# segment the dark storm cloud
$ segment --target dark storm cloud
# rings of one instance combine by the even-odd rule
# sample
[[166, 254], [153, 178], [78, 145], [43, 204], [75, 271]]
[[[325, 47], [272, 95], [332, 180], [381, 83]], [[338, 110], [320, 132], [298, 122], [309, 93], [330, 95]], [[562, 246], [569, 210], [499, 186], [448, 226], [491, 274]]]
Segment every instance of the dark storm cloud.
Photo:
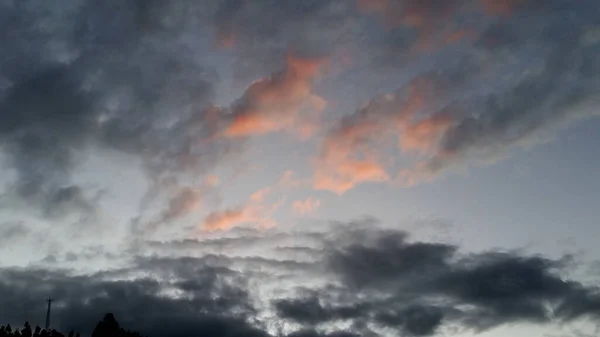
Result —
[[[285, 321], [294, 322], [299, 330], [290, 334], [323, 336], [331, 334], [332, 324], [341, 323], [351, 327], [347, 332], [339, 331], [334, 334], [350, 333], [365, 336], [377, 336], [380, 328], [391, 329], [408, 336], [430, 336], [449, 326], [476, 331], [481, 331], [505, 325], [566, 323], [585, 318], [597, 318], [600, 313], [600, 293], [597, 289], [563, 277], [565, 269], [574, 263], [568, 258], [557, 260], [511, 252], [490, 251], [463, 255], [458, 247], [447, 244], [411, 241], [406, 233], [362, 224], [336, 225], [325, 235], [311, 237], [312, 249], [319, 258], [309, 263], [264, 256], [231, 257], [206, 254], [201, 257], [183, 257], [159, 255], [136, 257], [129, 266], [88, 275], [73, 275], [68, 272], [33, 269], [0, 269], [0, 316], [15, 324], [25, 320], [42, 320], [44, 313], [43, 298], [49, 295], [55, 297], [54, 321], [57, 327], [88, 331], [105, 312], [114, 312], [123, 326], [157, 336], [164, 335], [183, 336], [202, 331], [209, 335], [235, 334], [268, 335], [266, 327], [275, 328]], [[261, 317], [265, 306], [257, 303], [270, 304], [272, 311], [266, 321]], [[264, 298], [264, 289], [273, 294], [274, 298]], [[266, 243], [271, 240], [263, 234]]]
[[353, 234], [339, 233], [328, 247], [324, 258], [339, 283], [333, 282], [331, 287], [311, 290], [298, 296], [275, 300], [274, 305], [280, 317], [308, 326], [323, 326], [329, 322], [370, 322], [397, 330], [407, 335], [422, 336], [433, 335], [446, 325], [481, 331], [508, 324], [530, 323], [534, 324], [565, 323], [578, 319], [599, 317], [600, 313], [600, 290], [563, 278], [560, 274], [573, 262], [568, 258], [557, 260], [508, 252], [487, 252], [465, 255], [459, 253], [459, 247], [452, 245], [409, 241], [405, 233], [386, 230], [369, 229], [355, 230]]
[[361, 334], [359, 334], [348, 331], [337, 331], [329, 333], [319, 332], [313, 329], [303, 329], [305, 330], [300, 330], [292, 333], [287, 336], [292, 337], [355, 337], [364, 336]]
[[[368, 285], [372, 282], [386, 281], [397, 282], [399, 276], [410, 275], [418, 275], [430, 270], [435, 270], [445, 267], [448, 261], [456, 251], [455, 247], [440, 244], [426, 243], [403, 244], [406, 240], [406, 233], [391, 233], [384, 238], [379, 238], [373, 243], [376, 247], [359, 243], [354, 243], [333, 255], [331, 265], [337, 270], [341, 270], [348, 284], [360, 287]], [[380, 275], [373, 279], [372, 275]], [[383, 250], [386, 254], [380, 254]]]
[[313, 325], [333, 320], [341, 320], [361, 318], [364, 314], [366, 308], [359, 306], [335, 306], [327, 307], [322, 304], [316, 294], [298, 299], [285, 299], [274, 302], [275, 308], [281, 318], [291, 319], [299, 323]]
[[[243, 286], [228, 279], [235, 273], [230, 270], [212, 267], [199, 258], [193, 261], [172, 261], [170, 279], [160, 281], [150, 278], [137, 279], [130, 281], [110, 281], [100, 274], [87, 276], [72, 276], [65, 272], [54, 271], [5, 269], [0, 272], [0, 291], [2, 300], [1, 313], [3, 320], [16, 324], [28, 319], [34, 324], [44, 318], [44, 298], [51, 295], [56, 299], [53, 305], [53, 326], [62, 329], [76, 329], [87, 335], [105, 312], [113, 312], [122, 325], [130, 329], [137, 329], [144, 334], [152, 336], [187, 336], [191, 333], [212, 336], [235, 335], [266, 336], [266, 333], [250, 325], [246, 320], [253, 311]], [[163, 293], [169, 289], [177, 289], [186, 295], [177, 297]], [[187, 266], [193, 266], [193, 271], [187, 270]], [[148, 265], [154, 261], [146, 261]]]
[[86, 137], [87, 126], [93, 121], [83, 112], [91, 108], [87, 95], [79, 90], [65, 66], [42, 71], [12, 85], [4, 94], [0, 103], [0, 141], [5, 151], [9, 153], [12, 163], [18, 174], [18, 181], [15, 187], [17, 195], [29, 199], [43, 199], [42, 204], [65, 203], [68, 199], [79, 198], [81, 194], [68, 192], [72, 190], [62, 184], [68, 184], [69, 174], [74, 164], [73, 153], [79, 148]]
[[213, 83], [219, 79], [215, 74], [200, 63], [198, 44], [185, 33], [202, 32], [191, 20], [189, 12], [177, 13], [182, 3], [178, 2], [168, 6], [154, 1], [71, 1], [44, 3], [35, 1], [1, 2], [0, 7], [3, 34], [0, 43], [3, 54], [0, 58], [0, 145], [8, 155], [9, 165], [17, 171], [16, 195], [51, 209], [57, 204], [92, 208], [93, 200], [85, 199], [80, 187], [71, 185], [70, 177], [84, 150], [92, 146], [119, 150], [142, 158], [149, 173], [156, 176], [168, 172], [193, 169], [202, 172], [231, 150], [230, 141], [206, 142], [217, 130], [218, 122], [207, 122], [205, 117], [213, 111], [207, 106], [213, 95]]

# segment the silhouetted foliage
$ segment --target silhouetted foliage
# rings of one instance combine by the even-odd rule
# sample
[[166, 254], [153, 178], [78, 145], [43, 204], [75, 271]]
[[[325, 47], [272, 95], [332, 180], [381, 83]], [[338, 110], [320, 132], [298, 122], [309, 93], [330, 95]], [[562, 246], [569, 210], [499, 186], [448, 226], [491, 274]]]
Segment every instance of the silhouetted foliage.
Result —
[[[120, 327], [116, 319], [112, 313], [107, 313], [104, 317], [102, 321], [98, 322], [91, 335], [93, 337], [141, 337], [140, 333], [127, 330]], [[47, 330], [41, 329], [38, 325], [33, 332], [29, 323], [30, 322], [25, 322], [22, 329], [13, 329], [9, 324], [5, 326], [0, 326], [0, 337], [64, 337], [66, 335], [54, 329]], [[72, 330], [68, 332], [68, 337], [80, 337], [80, 333]]]
[[136, 332], [127, 331], [120, 327], [113, 314], [112, 313], [108, 313], [104, 316], [103, 320], [98, 323], [92, 334], [92, 337], [138, 337], [141, 335]]

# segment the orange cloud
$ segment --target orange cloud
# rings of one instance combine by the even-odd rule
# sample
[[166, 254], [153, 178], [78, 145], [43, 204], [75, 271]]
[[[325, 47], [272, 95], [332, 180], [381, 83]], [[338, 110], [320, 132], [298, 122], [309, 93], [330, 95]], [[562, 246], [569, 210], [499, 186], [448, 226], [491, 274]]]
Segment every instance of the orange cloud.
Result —
[[366, 107], [345, 118], [333, 129], [329, 133], [322, 142], [320, 154], [316, 161], [313, 188], [320, 190], [328, 190], [340, 195], [362, 183], [372, 182], [376, 183], [388, 181], [390, 178], [381, 160], [378, 152], [386, 141], [387, 137], [398, 134], [400, 147], [405, 150], [422, 150], [432, 147], [437, 135], [444, 127], [444, 120], [440, 118], [424, 119], [418, 122], [414, 122], [415, 117], [426, 107], [427, 99], [434, 90], [431, 81], [421, 78], [409, 84], [406, 90], [400, 93], [384, 95], [371, 101]]
[[367, 160], [359, 161], [346, 160], [337, 164], [336, 166], [318, 169], [315, 175], [314, 188], [318, 190], [327, 190], [335, 193], [339, 195], [343, 194], [357, 185], [366, 182], [381, 182], [389, 180], [389, 176], [383, 166], [376, 162]]
[[267, 187], [256, 191], [250, 196], [250, 200], [256, 202], [263, 202], [268, 195], [269, 194], [271, 193], [272, 189], [271, 187]]
[[244, 209], [229, 209], [223, 211], [213, 212], [207, 216], [202, 224], [202, 229], [209, 231], [224, 230], [229, 229], [240, 223], [245, 222]]
[[251, 84], [246, 90], [238, 105], [233, 109], [233, 120], [225, 131], [225, 136], [232, 138], [266, 134], [285, 130], [295, 134], [302, 138], [306, 138], [313, 134], [317, 125], [317, 119], [320, 113], [326, 106], [326, 101], [312, 92], [312, 82], [319, 74], [323, 60], [298, 58], [290, 54], [286, 58], [286, 66], [284, 70], [269, 77], [258, 80]]
[[245, 224], [253, 224], [257, 225], [261, 228], [269, 228], [276, 225], [276, 221], [270, 217], [272, 213], [281, 206], [281, 202], [274, 203], [269, 205], [260, 203], [251, 200], [243, 206], [219, 211], [215, 211], [206, 216], [204, 220], [200, 225], [200, 229], [206, 231], [222, 231], [231, 229], [231, 228]]
[[446, 132], [453, 122], [449, 115], [445, 114], [438, 114], [429, 117], [403, 128], [399, 138], [400, 142], [400, 147], [403, 152], [415, 151], [420, 152], [427, 152], [432, 151], [442, 135]]
[[375, 121], [362, 119], [358, 121], [353, 121], [340, 127], [326, 137], [321, 146], [321, 153], [316, 163], [317, 168], [315, 174], [313, 187], [318, 190], [328, 190], [340, 195], [357, 185], [366, 182], [381, 182], [389, 178], [383, 167], [377, 162], [375, 153], [368, 146], [376, 134], [380, 134], [385, 126]]
[[218, 176], [214, 175], [207, 175], [204, 180], [205, 180], [205, 183], [209, 186], [217, 186], [220, 182], [220, 180]]
[[320, 200], [312, 198], [313, 197], [308, 197], [307, 199], [303, 200], [298, 200], [293, 203], [292, 208], [294, 212], [298, 214], [303, 215], [309, 214], [315, 212], [320, 206]]
[[224, 231], [243, 224], [250, 223], [261, 225], [259, 227], [266, 228], [271, 227], [275, 225], [275, 221], [262, 215], [259, 209], [252, 206], [247, 205], [242, 207], [213, 212], [207, 216], [201, 226], [202, 230], [209, 231]]
[[280, 190], [297, 186], [299, 182], [294, 179], [294, 175], [292, 171], [285, 171], [281, 177], [273, 186], [269, 186], [259, 189], [251, 194], [243, 206], [213, 212], [208, 215], [200, 225], [200, 230], [209, 231], [227, 230], [240, 225], [247, 224], [255, 224], [262, 228], [268, 228], [277, 225], [276, 221], [272, 218], [272, 214], [283, 205], [285, 199], [281, 198], [274, 202], [268, 202], [267, 200], [271, 195]]

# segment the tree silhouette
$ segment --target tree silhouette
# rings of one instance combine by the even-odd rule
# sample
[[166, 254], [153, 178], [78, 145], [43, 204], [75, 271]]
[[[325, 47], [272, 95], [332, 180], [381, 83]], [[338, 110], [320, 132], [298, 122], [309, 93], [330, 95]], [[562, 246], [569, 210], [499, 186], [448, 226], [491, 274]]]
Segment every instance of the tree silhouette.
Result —
[[[132, 332], [121, 328], [115, 317], [112, 313], [107, 313], [102, 320], [98, 322], [91, 335], [93, 337], [142, 337], [138, 332]], [[0, 337], [65, 337], [65, 335], [54, 329], [50, 330], [42, 329], [37, 325], [33, 333], [29, 322], [25, 322], [24, 326], [21, 330], [12, 328], [9, 324], [5, 326], [0, 326]], [[80, 337], [80, 333], [72, 330], [68, 332], [68, 337]]]
[[32, 337], [32, 332], [31, 327], [28, 321], [27, 320], [24, 324], [24, 327], [21, 332], [21, 336], [24, 337]]
[[140, 336], [140, 333], [127, 331], [120, 327], [116, 319], [112, 313], [108, 313], [104, 316], [103, 320], [98, 323], [92, 334], [92, 337], [135, 337]]

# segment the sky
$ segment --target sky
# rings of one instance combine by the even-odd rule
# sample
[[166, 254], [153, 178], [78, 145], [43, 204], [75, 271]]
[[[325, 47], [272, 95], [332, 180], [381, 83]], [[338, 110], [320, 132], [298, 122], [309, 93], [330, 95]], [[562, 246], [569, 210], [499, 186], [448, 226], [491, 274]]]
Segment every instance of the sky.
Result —
[[150, 336], [245, 336], [268, 337], [508, 336], [585, 337], [598, 335], [600, 314], [600, 225], [600, 2], [594, 0], [135, 0], [0, 0], [0, 324], [44, 323], [46, 297], [53, 296], [52, 326], [62, 330], [77, 329], [85, 336], [105, 312], [113, 312], [122, 325]]

